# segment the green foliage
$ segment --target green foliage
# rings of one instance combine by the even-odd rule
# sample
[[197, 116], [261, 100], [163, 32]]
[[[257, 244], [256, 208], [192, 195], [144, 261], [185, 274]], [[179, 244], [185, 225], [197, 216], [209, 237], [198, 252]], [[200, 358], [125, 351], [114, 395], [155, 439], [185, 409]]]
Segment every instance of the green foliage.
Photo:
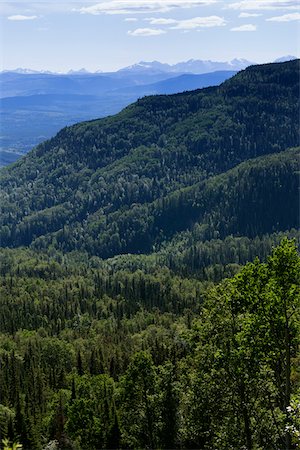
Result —
[[[298, 384], [293, 385], [291, 378], [292, 367], [297, 370], [292, 361], [299, 352], [300, 320], [300, 285], [299, 281], [300, 267], [299, 257], [292, 242], [285, 240], [274, 250], [267, 263], [261, 264], [258, 260], [248, 264], [231, 280], [226, 281], [211, 291], [209, 298], [204, 306], [202, 319], [195, 322], [192, 338], [195, 346], [195, 358], [196, 362], [191, 395], [197, 400], [190, 414], [190, 439], [195, 439], [193, 432], [208, 447], [227, 448], [229, 442], [236, 448], [269, 448], [272, 442], [272, 448], [291, 448], [290, 434], [286, 432], [284, 424], [288, 420], [286, 407], [290, 404], [291, 394]], [[199, 416], [204, 404], [210, 413], [215, 410], [206, 421], [207, 427], [203, 430], [203, 424], [199, 425]]]
[[300, 282], [300, 262], [296, 243], [299, 238], [298, 173], [298, 104], [298, 60], [282, 64], [251, 67], [219, 87], [177, 95], [144, 98], [115, 116], [66, 128], [55, 137], [37, 147], [27, 157], [1, 172], [0, 333], [0, 434], [5, 443], [21, 442], [23, 450], [76, 450], [156, 448], [278, 450], [298, 448], [298, 404], [300, 388]]
[[106, 448], [107, 438], [110, 430], [114, 425], [115, 418], [112, 414], [113, 409], [114, 385], [113, 380], [106, 375], [98, 375], [93, 377], [87, 376], [79, 377], [75, 379], [76, 393], [76, 398], [69, 403], [67, 414], [68, 414], [68, 419], [66, 423], [66, 429], [70, 436], [79, 442], [81, 449], [102, 448]]
[[300, 407], [299, 396], [294, 396], [291, 401], [291, 404], [287, 407], [288, 419], [288, 425], [286, 425], [286, 431], [290, 433], [291, 437], [292, 445], [296, 446], [294, 447], [299, 449], [300, 445]]
[[145, 352], [141, 352], [136, 354], [127, 371], [121, 383], [122, 396], [121, 398], [122, 408], [121, 417], [123, 425], [125, 443], [130, 448], [135, 448], [140, 446], [143, 448], [158, 448], [156, 436], [158, 434], [156, 429], [158, 422], [155, 390], [156, 386], [156, 371], [151, 356]]
[[247, 69], [218, 87], [169, 96], [147, 97], [130, 106], [114, 117], [83, 123], [63, 129], [52, 139], [40, 145], [27, 156], [12, 166], [1, 171], [1, 192], [0, 200], [2, 209], [0, 233], [2, 246], [32, 245], [40, 249], [56, 248], [64, 251], [81, 250], [106, 258], [125, 253], [149, 253], [181, 231], [197, 228], [200, 240], [222, 238], [231, 235], [252, 237], [297, 228], [299, 215], [297, 191], [298, 179], [297, 150], [286, 150], [299, 144], [298, 115], [299, 60], [281, 64], [256, 66]]
[[5, 450], [17, 450], [22, 449], [22, 445], [18, 443], [14, 443], [10, 444], [8, 439], [4, 439], [2, 442], [4, 447], [2, 448]]
[[[117, 271], [108, 273], [112, 268], [80, 266], [70, 259], [65, 259], [64, 266], [59, 268], [53, 260], [45, 261], [46, 256], [23, 250], [3, 250], [9, 262], [2, 277], [1, 311], [5, 314], [1, 323], [0, 348], [0, 419], [2, 438], [21, 442], [24, 449], [40, 449], [47, 444], [57, 449], [144, 448], [210, 448], [288, 449], [297, 444], [298, 429], [297, 402], [300, 389], [299, 354], [300, 318], [300, 259], [293, 241], [284, 239], [266, 260], [246, 264], [235, 276], [214, 286], [191, 278], [181, 278], [162, 268], [153, 273]], [[37, 275], [30, 257], [43, 262], [45, 279]]]

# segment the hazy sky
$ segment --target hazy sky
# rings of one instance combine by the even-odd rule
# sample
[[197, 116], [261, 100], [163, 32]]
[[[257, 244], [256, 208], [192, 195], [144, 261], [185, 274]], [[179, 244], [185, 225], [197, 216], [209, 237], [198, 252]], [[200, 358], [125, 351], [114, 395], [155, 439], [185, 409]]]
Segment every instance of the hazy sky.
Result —
[[20, 67], [58, 71], [65, 71], [84, 67], [89, 70], [114, 70], [141, 61], [157, 60], [170, 63], [191, 59], [209, 59], [223, 61], [235, 58], [244, 58], [254, 62], [268, 62], [284, 55], [292, 55], [299, 56], [299, 31], [300, 9], [298, 0], [244, 0], [240, 1], [210, 0], [117, 0], [94, 2], [81, 1], [47, 2], [40, 0], [34, 3], [29, 1], [7, 2], [0, 1], [1, 23], [1, 64], [3, 69], [12, 69]]

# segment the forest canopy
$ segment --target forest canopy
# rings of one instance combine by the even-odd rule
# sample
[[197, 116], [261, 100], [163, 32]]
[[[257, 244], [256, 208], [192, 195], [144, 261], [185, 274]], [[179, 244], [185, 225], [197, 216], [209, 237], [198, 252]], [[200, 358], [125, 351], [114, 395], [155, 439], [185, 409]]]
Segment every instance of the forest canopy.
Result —
[[53, 138], [41, 144], [16, 163], [0, 171], [0, 282], [0, 448], [7, 450], [21, 446], [25, 450], [87, 450], [110, 449], [294, 450], [300, 446], [300, 349], [299, 168], [299, 65], [297, 61], [249, 67], [219, 86], [170, 96], [144, 97], [117, 115], [64, 128]]
[[11, 250], [9, 266], [1, 276], [0, 315], [0, 359], [1, 437], [22, 443], [24, 449], [42, 449], [51, 441], [54, 448], [75, 449], [124, 448], [223, 448], [288, 449], [298, 442], [299, 425], [292, 410], [300, 401], [299, 345], [300, 307], [300, 260], [294, 241], [285, 239], [272, 252], [264, 263], [257, 260], [247, 264], [232, 278], [228, 278], [216, 285], [191, 279], [182, 279], [165, 270], [147, 275], [141, 271], [108, 273], [103, 269], [76, 265], [70, 261], [63, 266], [51, 261], [33, 261], [33, 254]]

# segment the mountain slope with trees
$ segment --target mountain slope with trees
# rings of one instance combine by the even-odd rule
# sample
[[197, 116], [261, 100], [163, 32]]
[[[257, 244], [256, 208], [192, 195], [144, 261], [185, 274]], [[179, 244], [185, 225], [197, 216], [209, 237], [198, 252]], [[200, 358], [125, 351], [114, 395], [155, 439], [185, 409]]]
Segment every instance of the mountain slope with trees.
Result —
[[0, 171], [1, 236], [0, 261], [0, 443], [0, 448], [16, 448], [19, 442], [24, 450], [173, 449], [248, 449], [293, 450], [299, 447], [300, 425], [300, 321], [299, 196], [299, 61], [250, 67], [218, 87], [174, 95], [143, 98], [114, 117], [83, 123], [63, 129], [52, 139], [38, 146], [24, 159]]
[[30, 74], [0, 73], [1, 130], [0, 139], [0, 167], [7, 165], [10, 160], [14, 162], [23, 154], [24, 155], [36, 145], [57, 133], [63, 127], [77, 123], [118, 113], [121, 109], [145, 95], [168, 94], [218, 85], [235, 74], [231, 69], [199, 75], [187, 74], [180, 76], [170, 73], [134, 73], [120, 72], [108, 74], [90, 74], [86, 73], [65, 75], [45, 74]]
[[[65, 128], [52, 139], [38, 146], [27, 157], [1, 172], [1, 241], [3, 246], [37, 245], [43, 235], [47, 243], [58, 247], [56, 236], [66, 249], [84, 249], [87, 242], [92, 239], [89, 251], [103, 257], [112, 256], [122, 252], [150, 251], [153, 244], [162, 240], [160, 236], [169, 236], [199, 222], [199, 206], [195, 207], [191, 200], [179, 207], [188, 209], [184, 224], [156, 224], [148, 245], [139, 249], [139, 243], [130, 244], [130, 239], [120, 236], [125, 242], [107, 251], [93, 242], [98, 231], [103, 238], [107, 229], [110, 239], [117, 241], [119, 216], [124, 230], [136, 232], [135, 225], [149, 235], [149, 226], [144, 227], [141, 217], [147, 222], [149, 213], [152, 223], [170, 201], [187, 201], [189, 188], [192, 196], [197, 196], [196, 191], [212, 189], [207, 180], [211, 178], [211, 186], [218, 183], [213, 177], [249, 160], [251, 177], [248, 176], [247, 167], [217, 180], [221, 184], [233, 176], [236, 189], [227, 213], [235, 218], [236, 201], [243, 203], [246, 212], [249, 203], [260, 201], [262, 210], [268, 202], [271, 208], [280, 189], [291, 199], [291, 205], [295, 205], [297, 151], [283, 152], [299, 144], [299, 127], [298, 118], [299, 61], [250, 67], [218, 87], [169, 96], [145, 97], [115, 116]], [[252, 236], [295, 227], [297, 210], [292, 208], [285, 222], [277, 217], [272, 224], [272, 211], [268, 225], [250, 223], [255, 217], [249, 213], [250, 222], [245, 229], [234, 226], [223, 225], [222, 237], [232, 233]], [[251, 160], [259, 156], [280, 153], [279, 157], [261, 162], [251, 171]], [[230, 192], [217, 188], [220, 206], [227, 202]], [[266, 189], [267, 178], [261, 173], [269, 169], [272, 188]], [[248, 187], [250, 197], [245, 198], [239, 183]], [[276, 184], [277, 169], [285, 185]], [[283, 200], [281, 204], [285, 212], [289, 205]], [[85, 239], [76, 238], [85, 232]], [[257, 194], [253, 195], [254, 184]]]
[[299, 425], [297, 410], [300, 399], [299, 349], [300, 305], [299, 285], [300, 262], [294, 242], [284, 239], [263, 264], [258, 260], [243, 267], [238, 274], [215, 287], [210, 283], [179, 277], [164, 269], [151, 274], [108, 270], [95, 261], [77, 260], [65, 255], [48, 256], [27, 250], [1, 249], [0, 342], [0, 438], [21, 442], [25, 450], [53, 449], [58, 450], [83, 450], [143, 448], [240, 449], [268, 448], [277, 450], [297, 448]]

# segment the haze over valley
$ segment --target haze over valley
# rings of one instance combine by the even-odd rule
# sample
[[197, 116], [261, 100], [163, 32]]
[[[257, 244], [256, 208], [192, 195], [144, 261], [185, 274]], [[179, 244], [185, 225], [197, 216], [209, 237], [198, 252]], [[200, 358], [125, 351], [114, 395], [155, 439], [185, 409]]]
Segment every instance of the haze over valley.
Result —
[[[13, 71], [4, 71], [0, 73], [0, 102], [1, 106], [0, 151], [0, 167], [15, 161], [30, 150], [37, 144], [51, 137], [62, 128], [78, 122], [108, 116], [116, 113], [129, 104], [146, 95], [171, 94], [205, 87], [218, 85], [235, 74], [239, 70], [243, 69], [253, 63], [244, 59], [235, 59], [229, 62], [222, 62], [191, 60], [173, 65], [163, 64], [156, 61], [150, 62], [143, 62], [109, 73], [91, 73], [83, 69], [77, 71], [71, 70], [66, 74], [58, 74], [45, 70], [41, 72], [28, 69], [17, 69]], [[292, 55], [279, 59], [284, 60], [295, 59]]]
[[[157, 94], [169, 94], [219, 84], [234, 74], [237, 70], [247, 67], [251, 62], [237, 59], [227, 63], [208, 61], [192, 60], [174, 65], [163, 64], [156, 61], [150, 62], [143, 62], [123, 68], [116, 72], [104, 73], [100, 71], [91, 73], [84, 69], [76, 70], [69, 70], [67, 74], [56, 73], [45, 70], [40, 72], [28, 69], [16, 69], [12, 71], [4, 71], [0, 73], [1, 128], [0, 141], [0, 167], [13, 162], [26, 153], [37, 144], [52, 136], [62, 128], [84, 120], [89, 120], [117, 113], [124, 107], [143, 96]], [[26, 125], [30, 119], [31, 126]]]

